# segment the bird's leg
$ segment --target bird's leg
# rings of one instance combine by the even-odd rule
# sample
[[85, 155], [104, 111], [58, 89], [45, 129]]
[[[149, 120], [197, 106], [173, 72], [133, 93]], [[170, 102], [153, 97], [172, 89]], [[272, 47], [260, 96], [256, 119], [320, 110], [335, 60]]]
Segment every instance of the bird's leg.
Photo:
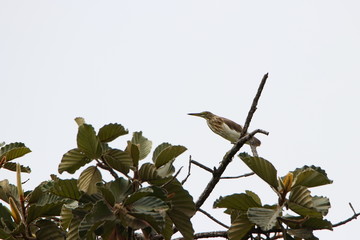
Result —
[[258, 157], [258, 152], [257, 154], [256, 146], [252, 145], [250, 145], [250, 147], [254, 157]]

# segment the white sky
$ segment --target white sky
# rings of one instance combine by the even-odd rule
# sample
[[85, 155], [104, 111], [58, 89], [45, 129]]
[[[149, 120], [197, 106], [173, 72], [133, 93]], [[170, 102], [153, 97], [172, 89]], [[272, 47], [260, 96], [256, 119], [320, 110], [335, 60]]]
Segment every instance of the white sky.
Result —
[[[360, 27], [360, 2], [355, 0], [283, 1], [67, 1], [8, 1], [0, 1], [0, 72], [2, 107], [0, 140], [8, 143], [18, 141], [23, 142], [34, 151], [19, 161], [31, 167], [33, 172], [22, 177], [31, 180], [25, 185], [29, 189], [48, 179], [50, 174], [55, 172], [63, 154], [75, 146], [77, 127], [73, 119], [80, 115], [97, 128], [111, 122], [121, 123], [132, 132], [142, 130], [144, 135], [153, 141], [154, 147], [163, 142], [185, 145], [188, 149], [177, 161], [177, 167], [185, 166], [179, 178], [186, 176], [188, 156], [211, 167], [216, 166], [232, 145], [210, 132], [204, 120], [185, 115], [189, 113], [208, 110], [243, 124], [257, 87], [263, 75], [269, 71], [269, 78], [250, 129], [261, 128], [270, 132], [269, 136], [257, 136], [263, 141], [258, 153], [273, 163], [281, 176], [305, 164], [321, 166], [334, 181], [333, 185], [311, 189], [313, 194], [328, 196], [333, 204], [327, 219], [336, 223], [353, 215], [347, 203], [351, 201], [356, 210], [360, 211], [358, 142], [360, 113], [359, 107]], [[216, 188], [204, 208], [227, 224], [230, 219], [219, 210], [211, 210], [213, 201], [219, 197], [249, 189], [259, 194], [265, 203], [275, 203], [277, 197], [267, 185], [254, 176], [247, 179], [222, 181]], [[315, 232], [320, 239], [354, 239], [360, 225], [358, 220], [331, 231]], [[210, 178], [209, 174], [193, 166], [193, 174], [185, 186], [196, 199]], [[199, 213], [192, 219], [196, 232], [224, 230]], [[236, 157], [226, 175], [237, 175], [251, 171]], [[7, 178], [14, 182], [14, 174], [1, 170], [0, 179]], [[123, 147], [130, 136], [120, 138], [113, 147]], [[242, 151], [251, 151], [246, 146]]]

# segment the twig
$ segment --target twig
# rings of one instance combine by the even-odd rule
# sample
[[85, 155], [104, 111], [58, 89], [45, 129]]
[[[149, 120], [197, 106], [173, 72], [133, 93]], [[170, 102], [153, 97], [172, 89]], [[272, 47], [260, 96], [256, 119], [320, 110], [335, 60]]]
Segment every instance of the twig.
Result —
[[257, 104], [266, 81], [268, 77], [268, 74], [265, 74], [261, 82], [256, 95], [254, 99], [246, 120], [240, 139], [238, 141], [224, 157], [220, 164], [218, 169], [214, 170], [213, 176], [204, 190], [200, 196], [196, 203], [196, 209], [198, 210], [209, 196], [219, 181], [222, 175], [231, 161], [235, 155], [244, 144], [252, 137], [258, 132], [263, 133], [266, 131], [260, 130], [256, 130], [251, 133], [246, 135], [247, 130], [249, 126], [251, 120], [256, 109]]
[[176, 178], [179, 174], [183, 167], [180, 167], [179, 169], [173, 177], [168, 181], [161, 186], [161, 188], [163, 188], [169, 184], [173, 181], [175, 180], [173, 179], [177, 179]]
[[105, 161], [101, 162], [100, 160], [96, 160], [97, 162], [97, 166], [99, 166], [99, 167], [104, 169], [110, 172], [111, 175], [116, 179], [120, 178], [119, 177], [113, 169], [109, 166], [108, 165]]
[[[226, 231], [215, 231], [213, 232], [207, 232], [194, 234], [194, 235], [193, 239], [210, 238], [220, 237], [223, 238], [228, 238], [227, 233]], [[180, 237], [182, 238], [176, 238], [172, 240], [184, 240], [184, 238]]]
[[354, 214], [355, 216], [356, 214], [356, 212], [353, 207], [350, 201], [349, 204], [349, 205], [352, 210]]
[[188, 169], [188, 173], [184, 180], [182, 180], [181, 184], [184, 185], [184, 184], [190, 176], [191, 174], [191, 163], [192, 159], [191, 158], [191, 154], [189, 157]]
[[354, 214], [353, 215], [353, 216], [345, 220], [338, 223], [332, 225], [333, 228], [343, 225], [355, 219], [357, 219], [358, 216], [360, 216], [360, 213], [356, 213], [351, 203], [349, 203], [350, 207], [352, 210]]
[[251, 135], [252, 138], [256, 133], [261, 133], [267, 135], [269, 135], [269, 132], [261, 129], [257, 129], [255, 130], [248, 135]]
[[228, 176], [222, 177], [219, 179], [236, 179], [246, 177], [251, 176], [255, 174], [254, 172], [250, 172], [252, 173], [247, 173], [242, 175], [236, 176]]
[[242, 132], [240, 136], [242, 137], [246, 134], [253, 116], [253, 115], [257, 109], [257, 107], [258, 101], [260, 97], [265, 84], [268, 77], [268, 73], [266, 73], [263, 77], [258, 88], [258, 90], [253, 100], [252, 105], [249, 111], [243, 128]]
[[215, 222], [220, 225], [224, 227], [225, 228], [230, 229], [228, 228], [230, 227], [225, 224], [221, 222], [215, 218], [207, 212], [204, 210], [200, 208], [198, 211], [202, 213]]
[[196, 165], [201, 168], [213, 174], [214, 172], [212, 169], [194, 160], [191, 160], [191, 164], [192, 162], [195, 166]]

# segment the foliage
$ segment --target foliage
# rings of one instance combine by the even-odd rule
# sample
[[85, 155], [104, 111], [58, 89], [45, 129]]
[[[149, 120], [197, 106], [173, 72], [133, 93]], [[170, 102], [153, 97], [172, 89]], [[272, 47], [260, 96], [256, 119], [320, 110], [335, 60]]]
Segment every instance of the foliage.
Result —
[[[140, 132], [134, 132], [130, 140], [126, 141], [124, 149], [114, 148], [109, 143], [129, 132], [120, 124], [114, 123], [105, 125], [97, 131], [81, 118], [74, 119], [78, 125], [77, 145], [64, 154], [58, 167], [59, 174], [66, 172], [72, 174], [79, 171], [79, 178], [63, 179], [53, 174], [49, 180], [43, 182], [31, 191], [23, 192], [21, 177], [21, 173], [30, 173], [30, 168], [12, 161], [31, 151], [22, 143], [2, 144], [0, 150], [0, 168], [16, 172], [17, 182], [15, 186], [7, 180], [0, 181], [0, 223], [0, 239], [39, 239], [43, 240], [58, 239], [119, 239], [123, 240], [134, 239], [139, 236], [143, 239], [170, 239], [175, 231], [179, 231], [186, 240], [194, 239], [194, 231], [190, 220], [197, 210], [192, 197], [183, 187], [176, 177], [174, 163], [175, 159], [187, 150], [184, 146], [162, 143], [153, 150], [150, 161], [143, 161], [149, 158], [153, 143]], [[275, 234], [274, 239], [318, 239], [312, 234], [315, 229], [332, 229], [332, 224], [325, 219], [330, 207], [329, 198], [311, 195], [310, 188], [332, 183], [325, 171], [318, 167], [308, 166], [298, 168], [282, 177], [278, 177], [276, 168], [268, 161], [259, 157], [254, 157], [242, 152], [239, 157], [253, 172], [268, 184], [278, 197], [278, 203], [271, 205], [264, 205], [258, 195], [250, 190], [218, 198], [214, 203], [214, 208], [226, 208], [225, 213], [230, 215], [231, 224], [225, 236], [230, 239], [254, 239], [251, 234], [264, 235], [268, 238], [270, 233]], [[109, 172], [114, 179], [106, 182], [103, 177], [105, 172]]]
[[[271, 205], [262, 205], [259, 196], [250, 191], [240, 194], [235, 194], [219, 198], [214, 204], [214, 208], [227, 208], [226, 213], [231, 214], [231, 225], [228, 232], [229, 239], [246, 239], [251, 233], [255, 232], [262, 233], [277, 232], [287, 236], [287, 239], [317, 239], [313, 234], [313, 230], [322, 229], [332, 229], [332, 224], [328, 221], [324, 219], [330, 207], [329, 199], [325, 197], [311, 196], [309, 188], [333, 183], [327, 176], [325, 171], [318, 167], [312, 166], [305, 166], [288, 173], [285, 177], [278, 178], [276, 169], [270, 162], [260, 157], [253, 157], [243, 152], [239, 156], [246, 165], [257, 175], [268, 184], [273, 191], [278, 195], [278, 203]], [[287, 209], [292, 210], [296, 215], [284, 214]]]
[[[29, 168], [8, 161], [22, 156], [31, 150], [21, 143], [14, 143], [3, 146], [0, 150], [1, 161], [0, 168], [16, 171], [18, 178], [16, 186], [11, 184], [6, 180], [0, 181], [0, 197], [10, 208], [0, 203], [0, 239], [94, 239], [99, 236], [103, 239], [132, 239], [135, 231], [141, 230], [145, 238], [160, 234], [166, 239], [170, 239], [174, 232], [175, 227], [187, 239], [192, 239], [194, 232], [190, 219], [195, 214], [195, 206], [192, 198], [173, 175], [175, 171], [173, 164], [176, 158], [187, 149], [182, 146], [176, 146], [166, 143], [159, 145], [153, 152], [152, 161], [140, 164], [151, 152], [152, 142], [143, 136], [141, 132], [134, 132], [131, 140], [127, 141], [125, 150], [111, 147], [109, 143], [128, 132], [122, 125], [114, 123], [103, 126], [98, 132], [81, 118], [77, 118], [78, 129], [77, 138], [77, 146], [64, 154], [58, 168], [59, 173], [67, 172], [73, 174], [85, 166], [78, 179], [61, 179], [53, 174], [51, 180], [43, 182], [32, 191], [23, 193], [22, 189], [21, 172], [30, 172]], [[104, 170], [110, 172], [114, 180], [105, 182], [102, 177]]]

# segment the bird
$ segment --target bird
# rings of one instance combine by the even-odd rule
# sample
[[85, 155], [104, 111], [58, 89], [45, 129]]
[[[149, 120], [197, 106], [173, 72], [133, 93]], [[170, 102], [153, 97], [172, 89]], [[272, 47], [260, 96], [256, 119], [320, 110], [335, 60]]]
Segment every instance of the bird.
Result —
[[[202, 111], [204, 112], [196, 113], [188, 113], [188, 115], [200, 117], [205, 119], [207, 123], [207, 124], [212, 131], [217, 134], [234, 144], [239, 140], [241, 132], [242, 132], [243, 128], [242, 126], [231, 120], [223, 117], [218, 116], [208, 111]], [[245, 144], [249, 144], [253, 153], [253, 154], [256, 158], [258, 156], [256, 148], [257, 147], [261, 145], [261, 141], [258, 139], [254, 137], [253, 137]]]

